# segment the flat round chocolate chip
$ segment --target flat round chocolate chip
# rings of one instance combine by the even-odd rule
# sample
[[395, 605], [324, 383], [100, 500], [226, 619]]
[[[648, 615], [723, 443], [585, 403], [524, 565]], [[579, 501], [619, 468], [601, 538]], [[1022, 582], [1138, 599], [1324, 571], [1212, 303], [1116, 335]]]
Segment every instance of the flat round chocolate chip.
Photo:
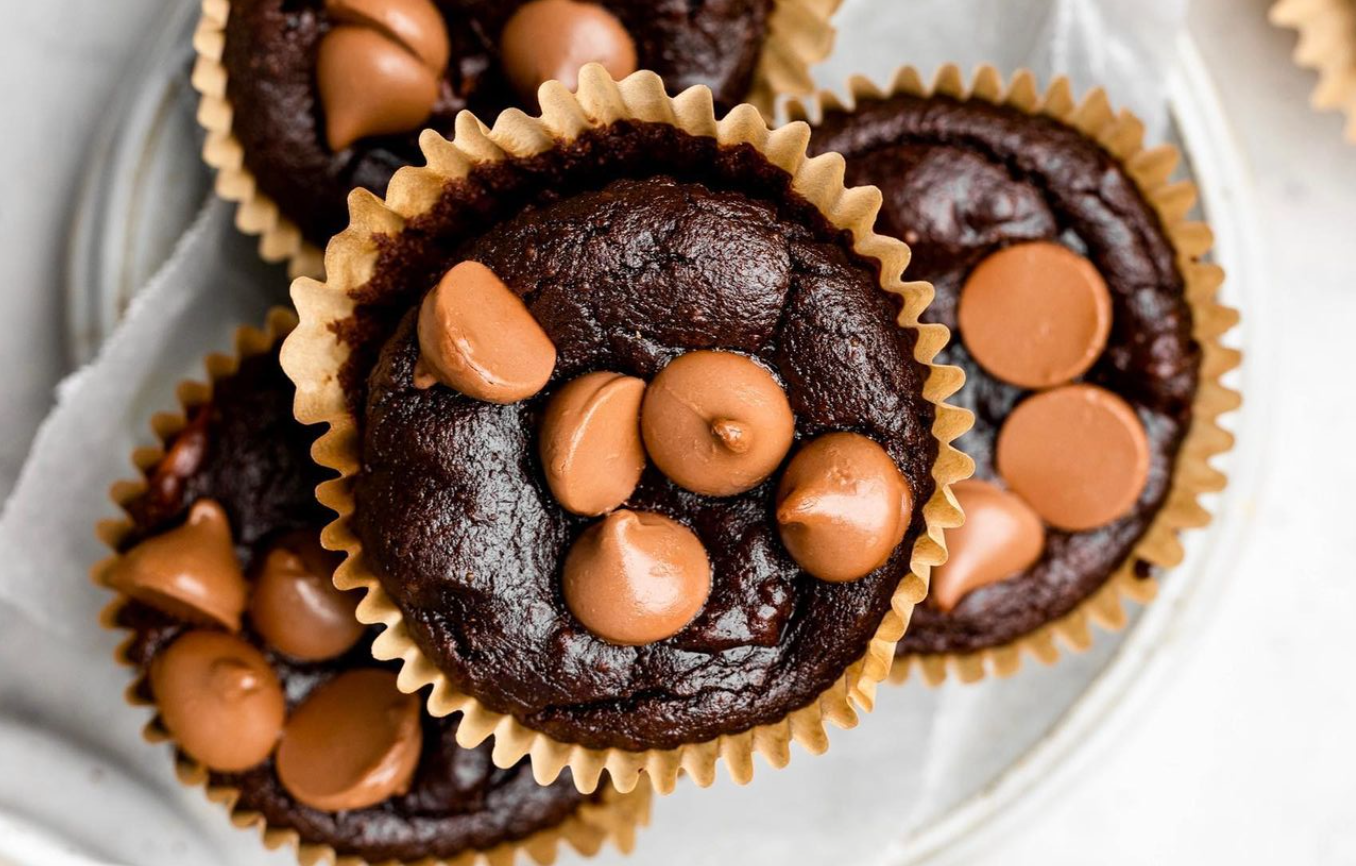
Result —
[[541, 424], [539, 449], [546, 480], [558, 502], [572, 513], [597, 516], [621, 505], [636, 488], [647, 462], [640, 434], [640, 410], [646, 387], [644, 380], [611, 372], [594, 372], [569, 382], [550, 398]]
[[1026, 501], [1048, 524], [1070, 531], [1085, 531], [1108, 523], [1127, 513], [1138, 499], [1148, 479], [1150, 456], [1147, 434], [1135, 412], [1121, 397], [1092, 385], [1072, 385], [1034, 395], [1017, 406], [1004, 423], [997, 441], [996, 467], [1011, 489]]
[[538, 87], [547, 80], [558, 80], [571, 90], [577, 87], [579, 70], [590, 61], [600, 63], [614, 79], [620, 79], [637, 70], [637, 55], [634, 40], [614, 14], [598, 3], [569, 0], [532, 0], [518, 8], [504, 27], [499, 41], [505, 72], [523, 99], [534, 103]]
[[1103, 278], [1091, 262], [1057, 243], [1031, 242], [1011, 246], [986, 258], [972, 271], [961, 292], [958, 309], [958, 330], [967, 350], [990, 374], [1020, 387], [1040, 389], [1068, 383], [1087, 371], [1104, 350], [1112, 323], [1111, 295]]
[[267, 553], [255, 579], [249, 612], [254, 629], [272, 646], [290, 657], [305, 661], [321, 661], [339, 656], [354, 646], [363, 634], [364, 626], [354, 617], [360, 594], [338, 590], [331, 580], [338, 557], [322, 549], [313, 534], [286, 538]]

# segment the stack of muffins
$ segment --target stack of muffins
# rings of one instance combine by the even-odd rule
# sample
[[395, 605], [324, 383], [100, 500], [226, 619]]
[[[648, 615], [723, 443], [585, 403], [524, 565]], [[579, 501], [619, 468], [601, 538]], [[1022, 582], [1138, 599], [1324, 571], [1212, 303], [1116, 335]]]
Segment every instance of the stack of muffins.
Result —
[[[181, 387], [179, 412], [154, 419], [161, 447], [133, 455], [142, 477], [113, 489], [125, 516], [99, 528], [113, 552], [94, 578], [118, 593], [104, 624], [128, 632], [119, 656], [138, 672], [129, 699], [156, 708], [147, 736], [174, 743], [180, 775], [305, 862], [511, 862], [519, 851], [547, 863], [563, 842], [588, 855], [608, 840], [628, 850], [654, 791], [671, 792], [682, 773], [708, 786], [722, 761], [736, 782], [751, 779], [755, 753], [781, 768], [793, 742], [822, 753], [828, 724], [851, 728], [882, 682], [919, 666], [928, 680], [1013, 673], [1024, 649], [1053, 661], [1056, 638], [1085, 647], [1089, 621], [1118, 624], [1122, 597], [1147, 600], [1156, 572], [1181, 558], [1178, 532], [1208, 519], [1196, 498], [1224, 483], [1207, 461], [1230, 444], [1214, 420], [1237, 400], [1218, 380], [1238, 359], [1218, 341], [1237, 318], [1214, 300], [1223, 275], [1206, 262], [1210, 233], [1187, 219], [1192, 189], [1169, 181], [1175, 155], [1141, 148], [1139, 124], [1095, 94], [1077, 106], [1061, 82], [1042, 96], [1029, 76], [980, 71], [970, 88], [948, 67], [931, 88], [905, 69], [886, 93], [854, 81], [851, 106], [809, 94], [806, 70], [832, 43], [824, 0], [720, 0], [699, 7], [659, 0], [205, 0], [197, 67], [208, 160], [265, 257], [292, 264], [294, 303], [207, 364], [210, 382]], [[817, 101], [820, 126], [769, 127], [763, 116], [780, 93]]]

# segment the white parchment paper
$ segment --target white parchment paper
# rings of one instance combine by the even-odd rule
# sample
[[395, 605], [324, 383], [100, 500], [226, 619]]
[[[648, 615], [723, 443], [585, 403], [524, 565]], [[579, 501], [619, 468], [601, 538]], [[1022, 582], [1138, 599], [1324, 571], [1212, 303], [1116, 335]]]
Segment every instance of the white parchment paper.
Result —
[[[234, 232], [226, 204], [209, 205], [94, 363], [62, 383], [57, 407], [44, 425], [0, 522], [0, 809], [65, 841], [69, 848], [112, 862], [144, 864], [291, 862], [288, 853], [266, 855], [251, 835], [233, 832], [201, 795], [176, 785], [165, 748], [148, 748], [137, 736], [146, 715], [126, 709], [120, 696], [128, 676], [110, 661], [115, 639], [95, 626], [97, 614], [108, 598], [87, 580], [88, 568], [104, 554], [92, 533], [95, 522], [115, 513], [104, 493], [113, 481], [131, 475], [130, 449], [150, 442], [150, 414], [174, 407], [173, 388], [181, 378], [202, 375], [201, 358], [210, 351], [227, 351], [238, 324], [260, 324], [267, 306], [284, 295], [282, 272], [259, 265], [251, 242]], [[910, 835], [990, 783], [1047, 730], [1113, 652], [1116, 639], [1103, 637], [1092, 652], [1047, 669], [1033, 667], [1014, 680], [964, 687], [882, 689], [878, 708], [854, 731], [833, 733], [831, 753], [820, 759], [796, 752], [790, 768], [778, 773], [760, 765], [754, 784], [740, 789], [722, 778], [711, 791], [686, 786], [656, 806], [655, 827], [642, 837], [641, 863], [824, 863], [897, 863], [908, 857]], [[1071, 75], [1078, 93], [1098, 84], [1160, 131], [1165, 123], [1164, 82], [1185, 0], [849, 0], [838, 13], [839, 49], [816, 73], [821, 85], [838, 90], [850, 74], [863, 73], [884, 84], [903, 62], [927, 71], [944, 62], [1033, 68], [1046, 81], [1057, 72]], [[11, 838], [39, 839], [44, 833], [15, 833]]]

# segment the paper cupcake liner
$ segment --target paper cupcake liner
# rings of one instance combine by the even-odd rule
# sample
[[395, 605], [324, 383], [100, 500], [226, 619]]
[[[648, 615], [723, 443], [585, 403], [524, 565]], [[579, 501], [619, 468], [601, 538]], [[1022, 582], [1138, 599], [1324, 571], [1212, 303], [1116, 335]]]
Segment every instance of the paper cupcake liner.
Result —
[[767, 25], [768, 33], [746, 101], [756, 106], [766, 119], [773, 119], [778, 97], [782, 95], [795, 96], [812, 94], [816, 89], [809, 69], [830, 55], [837, 34], [830, 20], [843, 0], [777, 0]]
[[[494, 762], [507, 767], [529, 754], [539, 782], [550, 782], [567, 766], [580, 790], [591, 791], [605, 769], [620, 790], [631, 791], [643, 771], [661, 792], [671, 791], [681, 771], [705, 787], [713, 782], [717, 762], [723, 759], [733, 780], [743, 784], [752, 777], [755, 752], [776, 768], [787, 764], [792, 740], [816, 754], [827, 749], [826, 722], [849, 728], [857, 722], [857, 707], [871, 708], [876, 685], [886, 676], [914, 605], [925, 596], [932, 566], [945, 560], [944, 528], [957, 526], [961, 518], [949, 485], [971, 474], [973, 463], [949, 444], [972, 424], [970, 414], [945, 402], [962, 384], [961, 370], [931, 363], [950, 336], [946, 327], [919, 323], [919, 316], [934, 296], [930, 284], [901, 281], [910, 253], [904, 244], [871, 231], [882, 199], [875, 187], [844, 188], [844, 162], [838, 154], [808, 158], [809, 127], [799, 122], [771, 132], [754, 107], [744, 104], [717, 121], [709, 89], [697, 86], [670, 98], [655, 74], [642, 71], [615, 83], [599, 65], [584, 68], [577, 96], [553, 81], [541, 89], [542, 118], [506, 111], [491, 129], [463, 113], [453, 142], [427, 130], [420, 141], [429, 165], [398, 171], [385, 202], [364, 191], [350, 196], [351, 226], [332, 240], [326, 252], [327, 284], [302, 277], [292, 285], [302, 322], [283, 348], [283, 367], [299, 386], [295, 414], [304, 422], [330, 425], [312, 452], [319, 464], [337, 470], [340, 477], [319, 487], [319, 500], [339, 514], [322, 536], [325, 546], [348, 555], [334, 576], [337, 586], [367, 590], [357, 614], [363, 622], [388, 626], [372, 647], [378, 658], [403, 660], [399, 687], [410, 692], [428, 686], [433, 714], [464, 713], [457, 736], [468, 747], [495, 736]], [[374, 235], [399, 233], [408, 220], [434, 207], [446, 184], [465, 178], [473, 166], [540, 154], [596, 128], [626, 119], [670, 125], [693, 136], [714, 138], [724, 146], [749, 145], [791, 176], [794, 190], [852, 238], [856, 253], [881, 263], [881, 288], [904, 299], [899, 324], [917, 333], [915, 359], [931, 369], [922, 395], [934, 405], [939, 453], [933, 472], [937, 490], [923, 508], [926, 527], [913, 548], [910, 573], [901, 582], [866, 652], [824, 693], [778, 722], [666, 750], [593, 749], [552, 739], [456, 690], [410, 638], [399, 609], [363, 560], [362, 546], [350, 522], [354, 509], [352, 484], [359, 467], [358, 425], [335, 373], [350, 353], [331, 330], [355, 311], [350, 292], [369, 280], [378, 259]]]
[[1341, 110], [1347, 117], [1345, 136], [1349, 142], [1356, 143], [1356, 4], [1348, 0], [1279, 0], [1270, 8], [1269, 17], [1273, 24], [1298, 30], [1299, 39], [1293, 57], [1295, 64], [1318, 71], [1320, 81], [1311, 96], [1311, 106], [1320, 111]]
[[[138, 477], [113, 484], [109, 496], [124, 514], [98, 523], [95, 535], [114, 552], [91, 569], [91, 578], [99, 587], [110, 589], [109, 574], [120, 557], [119, 552], [135, 528], [128, 506], [147, 489], [146, 475], [164, 457], [169, 441], [186, 426], [193, 412], [211, 400], [214, 384], [236, 373], [242, 360], [269, 352], [296, 326], [297, 318], [290, 310], [275, 308], [268, 313], [263, 330], [245, 326], [236, 332], [234, 354], [211, 354], [205, 360], [208, 381], [185, 381], [177, 388], [178, 411], [154, 414], [150, 424], [159, 444], [136, 449], [131, 457]], [[469, 851], [451, 860], [420, 859], [417, 866], [512, 866], [520, 852], [542, 866], [553, 863], [563, 843], [587, 857], [596, 853], [609, 841], [626, 854], [632, 850], [637, 829], [649, 823], [649, 789], [623, 794], [609, 787], [598, 802], [585, 803], [562, 823], [484, 851]], [[240, 790], [231, 786], [213, 783], [209, 769], [176, 748], [174, 755], [176, 776], [184, 786], [203, 788], [208, 799], [225, 807], [233, 824], [241, 829], [257, 828], [267, 849], [293, 848], [301, 865], [332, 864], [339, 866], [368, 866], [363, 858], [337, 853], [330, 845], [306, 842], [295, 829], [270, 825], [264, 815], [240, 805]], [[124, 693], [127, 704], [139, 708], [156, 706], [145, 697], [145, 673], [127, 654], [136, 635], [119, 624], [119, 615], [129, 600], [119, 593], [100, 613], [100, 626], [128, 634], [115, 651], [116, 661], [139, 672]], [[152, 745], [175, 742], [157, 714], [143, 727], [143, 737]]]
[[[244, 234], [259, 237], [258, 251], [263, 260], [270, 263], [287, 262], [289, 277], [324, 276], [323, 254], [283, 212], [277, 203], [259, 188], [254, 175], [246, 165], [243, 146], [233, 131], [234, 110], [227, 94], [228, 73], [222, 61], [232, 0], [202, 0], [202, 13], [192, 40], [197, 55], [190, 81], [200, 96], [197, 118], [206, 135], [201, 157], [215, 172], [214, 190], [219, 197], [236, 205], [235, 225]], [[768, 32], [747, 98], [771, 119], [779, 94], [810, 94], [814, 90], [809, 68], [829, 55], [836, 35], [829, 19], [843, 0], [777, 0], [768, 21]]]
[[1212, 517], [1199, 502], [1201, 496], [1223, 490], [1227, 477], [1209, 464], [1212, 458], [1233, 448], [1233, 436], [1217, 424], [1219, 416], [1239, 407], [1241, 395], [1222, 384], [1222, 377], [1241, 363], [1241, 353], [1220, 343], [1222, 336], [1239, 322], [1238, 311], [1220, 305], [1216, 297], [1225, 275], [1219, 266], [1203, 261], [1214, 241], [1209, 226], [1188, 218], [1198, 193], [1191, 182], [1171, 180], [1180, 155], [1173, 146], [1144, 147], [1142, 122], [1128, 111], [1114, 111], [1103, 89], [1094, 89], [1078, 102], [1067, 79], [1058, 77], [1043, 94], [1033, 73], [1021, 69], [1006, 84], [1000, 72], [989, 66], [979, 67], [968, 85], [958, 65], [942, 66], [929, 86], [913, 67], [900, 68], [886, 91], [861, 76], [849, 79], [847, 103], [825, 91], [808, 105], [793, 101], [788, 110], [796, 118], [831, 110], [849, 111], [860, 102], [898, 95], [945, 96], [960, 100], [978, 100], [1057, 120], [1093, 140], [1119, 161], [1154, 209], [1173, 248], [1193, 318], [1193, 336], [1202, 348], [1200, 383], [1193, 403], [1191, 424], [1177, 457], [1171, 489], [1162, 507], [1131, 554], [1102, 586], [1065, 615], [1004, 645], [968, 653], [914, 654], [896, 659], [890, 681], [901, 683], [916, 671], [927, 684], [938, 685], [951, 675], [964, 682], [979, 681], [989, 674], [1006, 677], [1019, 671], [1024, 652], [1050, 665], [1059, 659], [1061, 643], [1070, 650], [1084, 651], [1093, 643], [1092, 624], [1114, 632], [1126, 625], [1125, 600], [1146, 604], [1158, 592], [1155, 577], [1135, 575], [1135, 562], [1142, 561], [1164, 569], [1178, 565], [1185, 554], [1178, 535], [1185, 530], [1207, 526]]

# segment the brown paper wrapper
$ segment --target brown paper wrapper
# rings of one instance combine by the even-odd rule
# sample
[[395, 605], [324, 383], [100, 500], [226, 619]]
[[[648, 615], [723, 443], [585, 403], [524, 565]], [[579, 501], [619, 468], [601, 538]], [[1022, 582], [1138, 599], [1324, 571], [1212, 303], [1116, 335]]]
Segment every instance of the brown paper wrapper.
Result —
[[[146, 475], [163, 457], [172, 438], [185, 427], [194, 410], [211, 400], [214, 384], [234, 374], [242, 360], [269, 352], [296, 326], [297, 318], [291, 311], [276, 307], [268, 313], [263, 330], [245, 326], [236, 332], [234, 354], [210, 354], [205, 360], [208, 381], [185, 381], [177, 388], [178, 411], [154, 414], [150, 424], [159, 444], [134, 450], [132, 460], [138, 477], [113, 484], [109, 497], [124, 511], [121, 517], [100, 521], [95, 535], [114, 552], [91, 569], [91, 576], [96, 585], [109, 589], [109, 575], [134, 527], [128, 506], [147, 489]], [[609, 787], [598, 802], [586, 803], [561, 824], [484, 851], [469, 851], [450, 861], [419, 860], [417, 866], [512, 866], [520, 852], [541, 866], [553, 863], [563, 844], [586, 856], [594, 855], [609, 841], [628, 854], [633, 848], [637, 828], [648, 824], [650, 803], [649, 789], [623, 794]], [[242, 829], [257, 828], [266, 848], [292, 847], [301, 865], [332, 864], [339, 866], [368, 866], [362, 858], [338, 854], [331, 846], [304, 841], [294, 828], [270, 826], [263, 815], [239, 805], [240, 790], [212, 782], [210, 771], [176, 748], [174, 759], [177, 779], [186, 786], [203, 788], [209, 800], [225, 807], [233, 824]], [[114, 653], [118, 663], [138, 670], [124, 697], [132, 707], [155, 707], [144, 695], [144, 673], [127, 655], [134, 636], [130, 632]], [[100, 624], [110, 630], [123, 630], [118, 623], [119, 614], [129, 600], [120, 594], [101, 611]], [[156, 715], [143, 727], [143, 737], [152, 744], [173, 743], [173, 737]]]
[[[934, 296], [931, 285], [900, 280], [910, 254], [906, 245], [871, 231], [882, 199], [874, 187], [845, 189], [841, 156], [806, 157], [809, 128], [799, 122], [771, 132], [753, 106], [743, 105], [717, 121], [709, 89], [699, 86], [669, 98], [658, 76], [643, 71], [615, 83], [600, 66], [584, 68], [577, 96], [552, 81], [540, 89], [541, 119], [506, 111], [491, 130], [468, 114], [461, 115], [454, 142], [427, 130], [420, 141], [429, 165], [397, 172], [386, 201], [361, 191], [350, 196], [351, 226], [331, 241], [326, 253], [328, 284], [302, 277], [292, 285], [302, 322], [283, 348], [283, 366], [299, 387], [296, 411], [301, 421], [331, 426], [312, 452], [317, 461], [342, 476], [318, 489], [320, 501], [340, 514], [323, 535], [325, 546], [348, 554], [334, 577], [338, 587], [368, 591], [357, 612], [361, 621], [388, 626], [373, 647], [379, 658], [404, 660], [399, 686], [410, 692], [428, 685], [433, 714], [464, 713], [458, 734], [464, 746], [473, 746], [494, 735], [494, 762], [507, 767], [529, 754], [539, 781], [550, 782], [568, 765], [580, 790], [591, 791], [605, 769], [620, 790], [631, 791], [643, 771], [661, 792], [671, 791], [681, 771], [703, 786], [713, 782], [717, 761], [724, 760], [733, 779], [743, 784], [752, 777], [755, 752], [776, 768], [787, 764], [792, 740], [816, 754], [827, 749], [826, 722], [849, 728], [857, 722], [857, 707], [871, 708], [876, 685], [886, 676], [914, 605], [925, 596], [931, 567], [945, 560], [943, 528], [959, 525], [960, 515], [949, 485], [973, 472], [973, 463], [949, 444], [972, 423], [969, 413], [944, 403], [964, 381], [960, 369], [931, 364], [949, 337], [946, 327], [919, 323], [919, 316]], [[931, 368], [923, 396], [935, 405], [939, 457], [932, 472], [938, 487], [923, 509], [927, 529], [914, 544], [910, 572], [897, 587], [892, 606], [863, 655], [822, 695], [777, 723], [668, 750], [591, 749], [551, 739], [457, 691], [409, 637], [401, 613], [363, 559], [361, 543], [349, 522], [354, 510], [352, 480], [359, 468], [357, 425], [336, 375], [350, 349], [335, 339], [331, 327], [354, 313], [351, 291], [369, 280], [377, 260], [374, 235], [399, 233], [406, 221], [434, 206], [446, 184], [466, 177], [472, 166], [542, 153], [585, 132], [624, 119], [670, 124], [694, 136], [713, 137], [725, 145], [749, 145], [792, 176], [794, 190], [851, 237], [857, 253], [881, 263], [881, 288], [904, 299], [899, 325], [917, 332], [915, 359]]]
[[1356, 4], [1349, 0], [1279, 0], [1270, 8], [1269, 17], [1273, 24], [1298, 30], [1299, 39], [1293, 57], [1296, 64], [1319, 72], [1319, 82], [1311, 97], [1311, 106], [1320, 111], [1341, 110], [1347, 117], [1345, 136], [1349, 142], [1356, 143]]
[[[242, 233], [258, 237], [260, 258], [270, 263], [287, 262], [289, 276], [324, 276], [323, 251], [305, 239], [299, 227], [285, 215], [279, 205], [259, 189], [254, 176], [245, 164], [243, 147], [232, 131], [234, 111], [227, 94], [228, 73], [222, 61], [231, 0], [202, 0], [202, 14], [192, 39], [197, 56], [190, 80], [200, 96], [197, 120], [207, 133], [201, 156], [216, 173], [214, 189], [218, 196], [237, 205], [235, 224]], [[829, 19], [843, 0], [776, 0], [768, 22], [768, 33], [747, 99], [770, 119], [779, 94], [801, 95], [814, 92], [809, 68], [829, 55], [836, 35]]]
[[1024, 653], [1052, 665], [1060, 656], [1060, 643], [1072, 651], [1085, 651], [1093, 641], [1091, 625], [1117, 631], [1126, 625], [1125, 600], [1145, 604], [1157, 594], [1156, 579], [1135, 575], [1134, 564], [1141, 560], [1161, 569], [1178, 565], [1185, 554], [1178, 535], [1184, 530], [1207, 526], [1212, 517], [1198, 502], [1202, 495], [1223, 490], [1227, 477], [1210, 465], [1210, 459], [1232, 448], [1233, 436], [1218, 425], [1218, 417], [1239, 407], [1241, 395], [1222, 384], [1221, 377], [1241, 363], [1241, 353], [1220, 343], [1222, 336], [1239, 322], [1239, 313], [1216, 302], [1225, 274], [1219, 266], [1204, 261], [1214, 241], [1208, 226], [1187, 217], [1197, 200], [1197, 190], [1191, 182], [1171, 180], [1181, 155], [1171, 146], [1144, 147], [1142, 122], [1127, 111], [1114, 111], [1104, 90], [1095, 89], [1076, 101], [1067, 78], [1058, 78], [1042, 94], [1034, 74], [1021, 69], [1006, 82], [993, 67], [979, 67], [969, 84], [958, 65], [942, 66], [930, 85], [911, 67], [901, 68], [885, 91], [861, 76], [848, 80], [848, 102], [824, 91], [809, 105], [794, 102], [788, 107], [792, 117], [820, 116], [819, 111], [848, 110], [860, 102], [902, 94], [982, 101], [1057, 120], [1097, 142], [1123, 166], [1157, 214], [1175, 250], [1193, 320], [1193, 335], [1202, 348], [1200, 383], [1193, 405], [1192, 422], [1178, 455], [1171, 489], [1163, 506], [1133, 551], [1101, 587], [1066, 615], [1005, 645], [974, 652], [901, 656], [895, 661], [890, 680], [901, 683], [916, 671], [928, 685], [938, 685], [951, 675], [964, 682], [975, 682], [990, 674], [1006, 677], [1019, 671]]

